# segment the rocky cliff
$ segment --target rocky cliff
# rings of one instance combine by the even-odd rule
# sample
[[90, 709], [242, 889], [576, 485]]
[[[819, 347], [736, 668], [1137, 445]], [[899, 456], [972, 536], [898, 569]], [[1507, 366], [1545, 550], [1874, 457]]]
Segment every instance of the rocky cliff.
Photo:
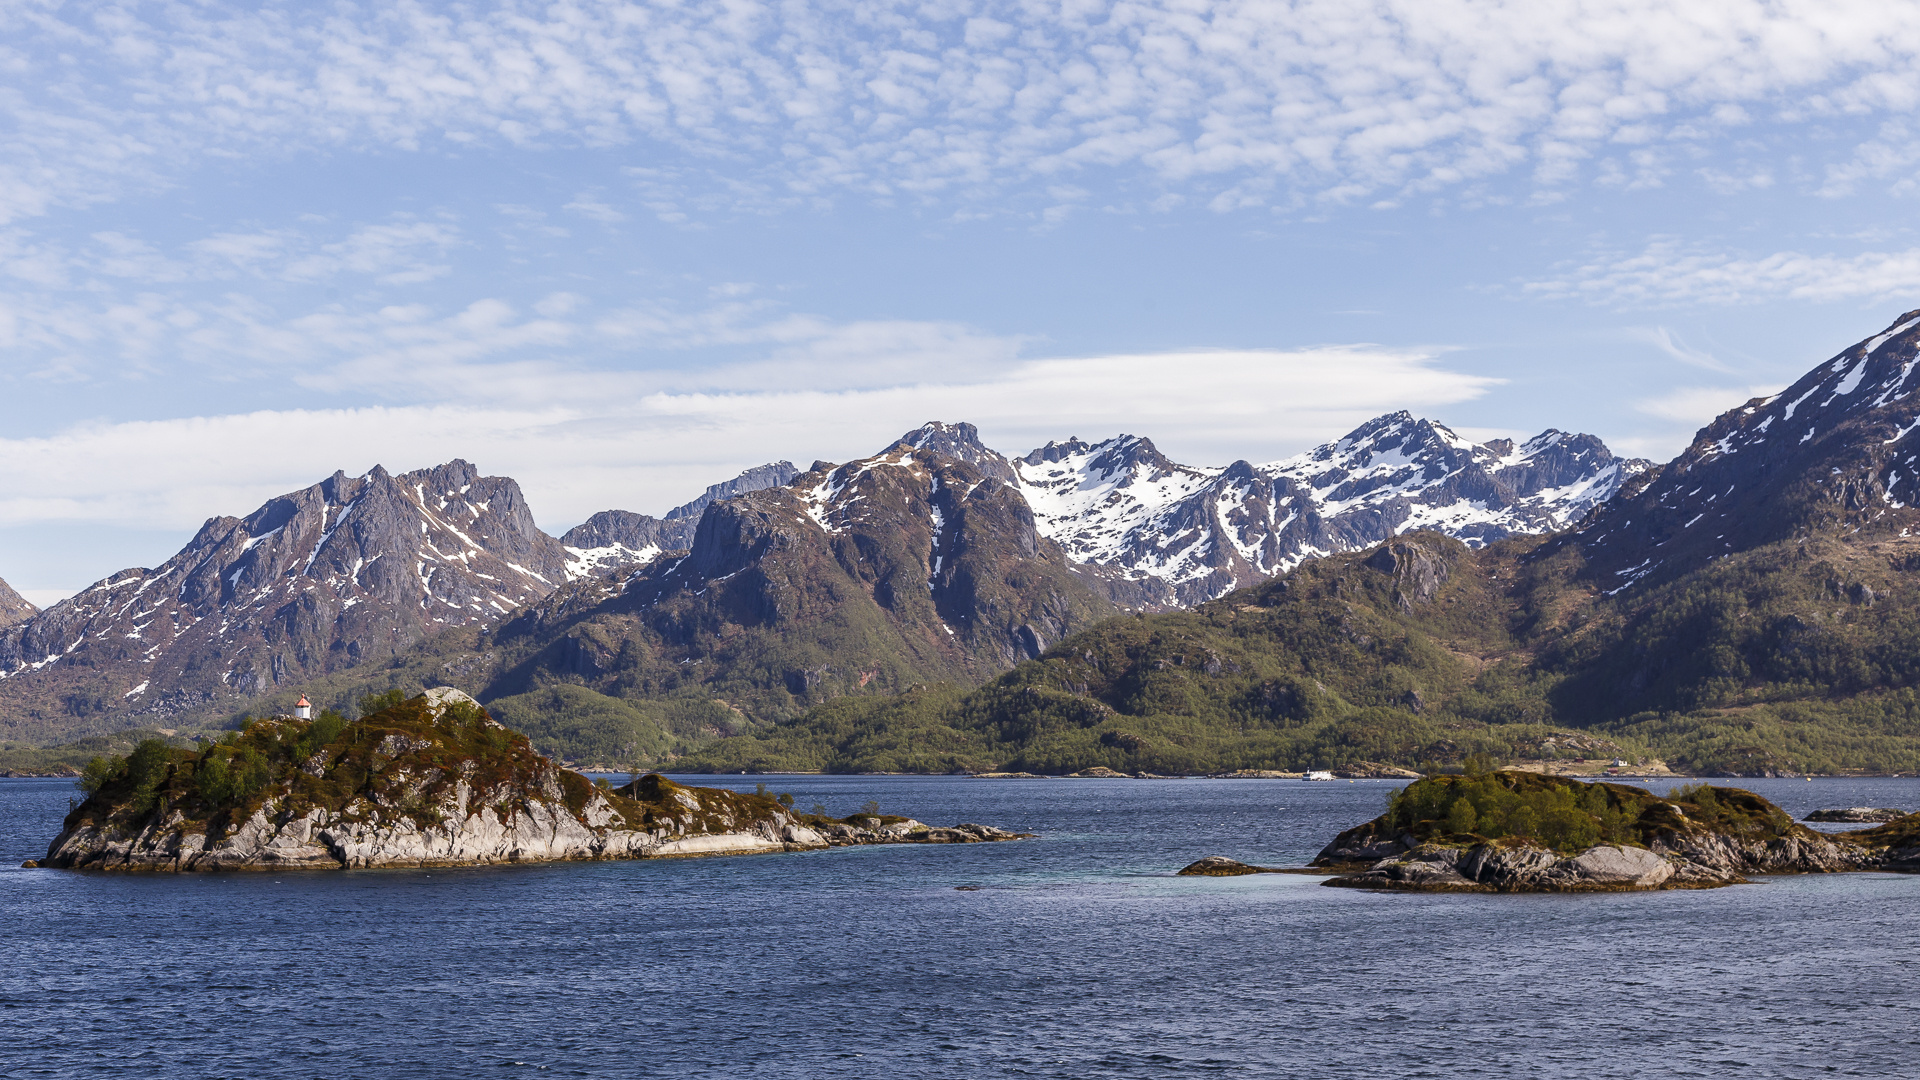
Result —
[[1415, 891], [1570, 892], [1714, 887], [1744, 882], [1746, 874], [1823, 873], [1888, 867], [1887, 843], [1816, 834], [1767, 801], [1744, 790], [1697, 785], [1676, 789], [1668, 799], [1628, 785], [1581, 782], [1529, 773], [1503, 772], [1478, 777], [1441, 776], [1419, 781], [1397, 794], [1388, 812], [1333, 839], [1313, 865], [1346, 871], [1327, 885]]
[[975, 824], [935, 830], [909, 819], [869, 817], [840, 821], [793, 813], [768, 796], [682, 786], [654, 774], [614, 791], [553, 765], [459, 690], [439, 689], [349, 724], [327, 714], [311, 722], [285, 718], [256, 722], [234, 737], [197, 751], [171, 751], [158, 742], [144, 744], [125, 760], [90, 765], [91, 796], [70, 814], [40, 865], [60, 868], [163, 871], [346, 869], [778, 852], [860, 843], [962, 843], [1015, 838], [1013, 834]]
[[38, 609], [22, 597], [4, 581], [0, 579], [0, 630], [28, 620], [38, 613]]

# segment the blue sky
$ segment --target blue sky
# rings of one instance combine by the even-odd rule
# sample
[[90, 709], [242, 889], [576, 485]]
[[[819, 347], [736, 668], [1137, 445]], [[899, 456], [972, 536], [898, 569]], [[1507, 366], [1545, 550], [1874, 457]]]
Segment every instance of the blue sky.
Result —
[[1716, 412], [1779, 386], [1920, 302], [1920, 243], [1911, 224], [1920, 154], [1920, 5], [1878, 2], [1179, 3], [129, 4], [20, 2], [0, 13], [0, 576], [43, 603], [123, 567], [163, 560], [210, 514], [237, 514], [336, 470], [420, 468], [458, 455], [522, 482], [541, 525], [556, 532], [607, 506], [658, 512], [743, 467], [773, 458], [847, 460], [928, 419], [973, 420], [992, 444], [1017, 453], [1052, 438], [1140, 433], [1192, 464], [1280, 458], [1403, 406], [1478, 436], [1584, 429], [1631, 453], [1669, 458]]

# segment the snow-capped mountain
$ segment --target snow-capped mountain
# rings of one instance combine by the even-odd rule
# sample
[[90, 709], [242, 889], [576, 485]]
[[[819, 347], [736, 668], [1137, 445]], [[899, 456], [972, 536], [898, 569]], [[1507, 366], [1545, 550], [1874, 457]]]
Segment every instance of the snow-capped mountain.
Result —
[[709, 486], [701, 496], [667, 512], [661, 519], [618, 509], [599, 512], [560, 537], [567, 554], [566, 573], [569, 580], [607, 574], [647, 564], [666, 551], [685, 550], [690, 547], [701, 515], [708, 505], [737, 495], [786, 485], [801, 473], [792, 463], [785, 460], [747, 469], [733, 479]]
[[358, 478], [338, 473], [324, 482], [271, 500], [246, 518], [211, 518], [187, 546], [156, 569], [126, 569], [0, 634], [0, 686], [14, 702], [50, 694], [71, 716], [121, 709], [164, 715], [224, 698], [242, 699], [286, 682], [392, 654], [443, 628], [497, 621], [565, 580], [561, 545], [536, 527], [515, 480], [480, 476], [471, 463], [456, 462], [395, 476], [378, 467]]
[[1361, 548], [1413, 529], [1435, 529], [1478, 545], [1511, 535], [1554, 531], [1572, 525], [1650, 463], [1615, 458], [1598, 438], [1550, 430], [1517, 446], [1507, 439], [1477, 445], [1439, 424], [1400, 412], [1373, 419], [1337, 441], [1264, 466], [1239, 461], [1223, 468], [1190, 467], [1167, 460], [1147, 439], [1124, 435], [1092, 445], [1076, 439], [1049, 444], [1009, 463], [1042, 533], [1062, 545], [1073, 559], [1113, 574], [1116, 599], [1155, 606], [1185, 606], [1289, 570], [1306, 558]]

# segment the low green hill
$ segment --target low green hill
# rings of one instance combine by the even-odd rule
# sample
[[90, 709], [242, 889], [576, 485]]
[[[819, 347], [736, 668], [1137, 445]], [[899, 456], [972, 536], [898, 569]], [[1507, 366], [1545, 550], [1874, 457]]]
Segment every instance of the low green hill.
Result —
[[976, 691], [923, 690], [897, 698], [839, 700], [765, 732], [715, 742], [676, 767], [717, 770], [941, 771], [990, 768], [1060, 774], [1094, 766], [1159, 773], [1322, 768], [1369, 760], [1431, 770], [1460, 764], [1470, 753], [1509, 759], [1551, 757], [1569, 727], [1633, 756], [1652, 754], [1695, 772], [1744, 775], [1812, 771], [1920, 771], [1919, 604], [1904, 576], [1920, 559], [1920, 541], [1883, 533], [1781, 543], [1721, 559], [1682, 579], [1612, 597], [1600, 594], [1577, 546], [1516, 539], [1475, 551], [1437, 534], [1414, 534], [1368, 552], [1315, 560], [1282, 578], [1185, 612], [1119, 617], [1079, 634]]

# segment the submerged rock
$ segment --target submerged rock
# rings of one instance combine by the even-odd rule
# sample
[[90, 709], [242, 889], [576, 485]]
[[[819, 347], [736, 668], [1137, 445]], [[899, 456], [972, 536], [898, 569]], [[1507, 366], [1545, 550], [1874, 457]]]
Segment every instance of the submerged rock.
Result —
[[69, 815], [41, 866], [68, 868], [177, 871], [407, 867], [797, 851], [853, 844], [983, 842], [1021, 836], [978, 824], [939, 830], [905, 818], [863, 818], [859, 824], [792, 812], [768, 796], [680, 785], [655, 774], [616, 790], [605, 789], [537, 754], [524, 737], [493, 721], [477, 703], [459, 691], [441, 688], [350, 723], [326, 716], [310, 721], [282, 718], [255, 723], [228, 741], [195, 752], [146, 743], [118, 765], [102, 763], [97, 790]]
[[1236, 876], [1266, 873], [1279, 873], [1284, 871], [1276, 869], [1249, 865], [1222, 856], [1214, 855], [1205, 857], [1192, 863], [1178, 871], [1178, 876]]
[[1807, 815], [1803, 820], [1811, 822], [1836, 823], [1881, 823], [1894, 821], [1908, 815], [1908, 811], [1889, 808], [1854, 807], [1850, 808], [1817, 810]]

